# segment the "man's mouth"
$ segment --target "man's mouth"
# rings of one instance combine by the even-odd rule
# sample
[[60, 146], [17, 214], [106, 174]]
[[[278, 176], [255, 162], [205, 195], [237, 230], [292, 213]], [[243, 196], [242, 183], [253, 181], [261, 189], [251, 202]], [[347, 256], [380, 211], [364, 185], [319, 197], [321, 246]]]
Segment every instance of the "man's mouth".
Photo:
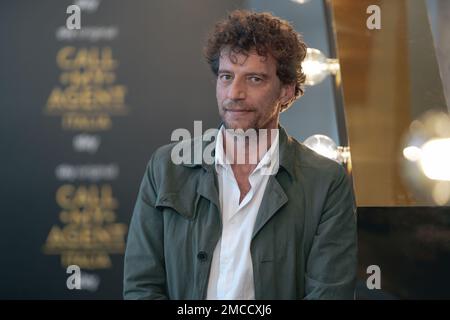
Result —
[[241, 113], [253, 112], [253, 110], [245, 109], [225, 109], [226, 112]]

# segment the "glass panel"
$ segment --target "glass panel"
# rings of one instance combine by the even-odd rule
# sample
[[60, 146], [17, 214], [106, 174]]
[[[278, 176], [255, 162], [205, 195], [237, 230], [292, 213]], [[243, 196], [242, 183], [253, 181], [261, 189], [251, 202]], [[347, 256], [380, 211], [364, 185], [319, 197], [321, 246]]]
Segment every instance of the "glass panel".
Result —
[[[372, 0], [353, 1], [349, 0], [327, 1], [331, 7], [334, 18], [333, 24], [337, 42], [337, 50], [340, 63], [349, 142], [351, 150], [353, 174], [357, 206], [390, 206], [433, 205], [433, 203], [417, 199], [408, 189], [401, 176], [401, 162], [403, 158], [403, 137], [412, 121], [429, 109], [447, 111], [437, 64], [425, 3], [421, 0], [376, 1]], [[369, 16], [366, 11], [370, 5], [378, 5], [381, 10], [381, 29], [369, 30], [366, 26], [366, 21]]]

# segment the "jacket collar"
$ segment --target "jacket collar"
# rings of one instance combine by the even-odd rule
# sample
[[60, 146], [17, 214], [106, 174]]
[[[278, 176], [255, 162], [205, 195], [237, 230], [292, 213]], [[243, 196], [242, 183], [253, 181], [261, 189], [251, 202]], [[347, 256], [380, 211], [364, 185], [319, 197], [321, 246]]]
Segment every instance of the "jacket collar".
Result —
[[[288, 198], [278, 178], [280, 171], [277, 174], [270, 176], [260, 207], [260, 210], [256, 219], [252, 235], [252, 240], [259, 232], [264, 226], [279, 210], [283, 206], [288, 202]], [[210, 164], [205, 162], [202, 156], [202, 162], [198, 164], [182, 164], [188, 167], [202, 167], [203, 169], [201, 181], [197, 184], [197, 188], [196, 192], [201, 196], [211, 201], [220, 212], [220, 207], [218, 185], [214, 162]], [[291, 145], [294, 143], [293, 138], [289, 137], [283, 127], [279, 125], [279, 157], [280, 170], [282, 167], [292, 179], [295, 174], [295, 163], [300, 155], [294, 153], [296, 148]], [[212, 142], [215, 148], [215, 141], [202, 141], [203, 151]], [[214, 156], [214, 150], [211, 150], [212, 156]], [[194, 139], [203, 139], [201, 136]], [[297, 196], [302, 197], [301, 192]]]
[[293, 139], [289, 136], [284, 128], [279, 124], [279, 132], [280, 138], [279, 142], [280, 144], [279, 148], [280, 156], [280, 166], [284, 168], [287, 171], [291, 178], [295, 175], [295, 163], [299, 155], [296, 155], [293, 151], [297, 149], [292, 147], [294, 142]]

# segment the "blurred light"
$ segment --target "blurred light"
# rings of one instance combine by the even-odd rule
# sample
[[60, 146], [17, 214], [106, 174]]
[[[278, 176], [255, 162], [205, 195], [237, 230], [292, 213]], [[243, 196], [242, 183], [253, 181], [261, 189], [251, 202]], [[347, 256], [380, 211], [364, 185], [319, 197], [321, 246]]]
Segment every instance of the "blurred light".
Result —
[[418, 199], [430, 200], [438, 205], [443, 205], [450, 204], [450, 117], [447, 113], [441, 112], [428, 112], [420, 118], [412, 122], [404, 139], [403, 157], [406, 159], [402, 162], [403, 172], [403, 176], [406, 182], [406, 186], [413, 192]]
[[410, 161], [416, 161], [420, 160], [422, 151], [423, 150], [415, 146], [408, 146], [403, 149], [403, 153], [404, 157]]
[[335, 142], [329, 137], [325, 135], [320, 134], [316, 134], [307, 138], [303, 143], [306, 146], [321, 155], [337, 162], [344, 164], [348, 162], [350, 158], [350, 151], [349, 147], [337, 146]]
[[447, 183], [440, 181], [436, 183], [436, 184], [433, 188], [432, 196], [435, 203], [442, 206], [449, 202], [450, 198], [450, 185]]
[[450, 181], [450, 138], [445, 139], [434, 139], [424, 144], [422, 148], [421, 167], [425, 175], [430, 179], [437, 180]]
[[315, 49], [311, 48], [307, 48], [307, 52], [304, 60], [302, 63], [302, 69], [306, 76], [305, 85], [315, 85], [323, 81], [327, 75], [331, 74], [336, 75], [339, 70], [339, 63], [337, 59], [330, 59], [326, 58], [320, 50]]

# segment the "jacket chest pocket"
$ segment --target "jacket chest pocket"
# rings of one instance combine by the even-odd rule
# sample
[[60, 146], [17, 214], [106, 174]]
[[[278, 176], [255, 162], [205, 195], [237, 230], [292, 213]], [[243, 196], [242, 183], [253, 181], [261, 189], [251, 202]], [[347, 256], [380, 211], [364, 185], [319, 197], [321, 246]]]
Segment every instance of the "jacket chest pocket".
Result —
[[179, 193], [164, 193], [157, 196], [156, 204], [155, 204], [157, 208], [163, 210], [163, 214], [168, 215], [172, 214], [176, 214], [185, 219], [192, 220], [196, 219], [199, 199], [200, 197], [197, 193], [190, 195], [183, 195]]

